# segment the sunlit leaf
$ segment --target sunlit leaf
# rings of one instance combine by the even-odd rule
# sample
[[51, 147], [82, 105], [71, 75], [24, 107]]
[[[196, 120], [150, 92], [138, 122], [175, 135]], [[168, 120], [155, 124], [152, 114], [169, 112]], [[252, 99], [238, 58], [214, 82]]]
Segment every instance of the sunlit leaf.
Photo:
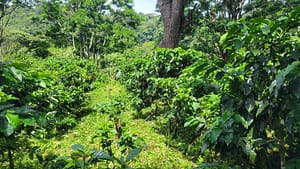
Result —
[[269, 106], [269, 102], [268, 101], [264, 101], [260, 103], [259, 106], [259, 107], [256, 113], [256, 117], [258, 117], [265, 109], [266, 108]]
[[219, 41], [221, 45], [223, 45], [228, 35], [228, 33], [223, 34], [220, 38], [220, 41]]
[[10, 125], [15, 129], [17, 129], [22, 122], [19, 117], [19, 116], [15, 114], [11, 114], [9, 113], [7, 114], [6, 115], [6, 116]]
[[253, 98], [249, 97], [246, 99], [245, 106], [246, 110], [250, 113], [255, 107], [255, 103]]
[[248, 128], [252, 123], [253, 121], [253, 119], [252, 119], [248, 121], [242, 116], [239, 114], [234, 114], [234, 116], [233, 116], [236, 123], [239, 123], [242, 124], [247, 130]]
[[267, 24], [262, 24], [261, 27], [261, 31], [264, 33], [262, 34], [268, 35], [266, 34], [270, 33], [270, 26]]
[[14, 76], [20, 81], [22, 81], [23, 77], [24, 76], [20, 73], [18, 71], [15, 67], [10, 67], [10, 69]]
[[29, 118], [21, 119], [24, 124], [25, 125], [30, 126], [34, 126], [35, 124], [35, 120], [32, 116], [32, 118]]

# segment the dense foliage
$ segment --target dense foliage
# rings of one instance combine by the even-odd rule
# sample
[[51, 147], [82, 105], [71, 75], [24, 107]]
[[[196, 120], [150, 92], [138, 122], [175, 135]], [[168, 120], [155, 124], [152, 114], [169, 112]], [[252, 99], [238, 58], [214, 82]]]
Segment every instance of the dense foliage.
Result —
[[[178, 56], [180, 65], [185, 63], [185, 51], [177, 53], [178, 49], [173, 50], [158, 50], [159, 59], [148, 58], [135, 63], [135, 69], [126, 69], [126, 72], [132, 72], [126, 83], [129, 89], [135, 93], [144, 102], [143, 106], [160, 103], [164, 107], [162, 111], [166, 120], [162, 124], [168, 128], [167, 132], [174, 138], [177, 138], [195, 146], [185, 148], [188, 153], [203, 153], [202, 159], [208, 163], [201, 164], [200, 168], [234, 166], [244, 168], [269, 168], [296, 167], [299, 162], [299, 144], [298, 131], [299, 119], [297, 113], [299, 109], [299, 98], [298, 94], [299, 82], [299, 36], [298, 29], [300, 8], [295, 8], [292, 12], [279, 15], [275, 21], [263, 18], [245, 19], [230, 23], [228, 32], [220, 38], [220, 44], [226, 56], [214, 56], [208, 57], [201, 53], [189, 52], [195, 63], [186, 69], [172, 70], [172, 66], [180, 68], [176, 63]], [[161, 68], [159, 63], [163, 63]]]
[[129, 60], [130, 63], [122, 68], [123, 73], [121, 79], [123, 79], [124, 83], [130, 91], [134, 93], [137, 97], [137, 108], [141, 108], [146, 106], [150, 106], [153, 101], [164, 96], [160, 95], [163, 94], [163, 89], [156, 87], [155, 82], [155, 78], [174, 78], [178, 77], [183, 69], [192, 64], [201, 53], [194, 51], [185, 51], [179, 48], [174, 50], [162, 49], [157, 49], [154, 55], [146, 58], [142, 58], [138, 57], [133, 60]]
[[[149, 133], [143, 133], [142, 138], [129, 130], [135, 125], [142, 131], [146, 123], [153, 125], [151, 132], [159, 133], [165, 136], [166, 141], [159, 138], [163, 143], [182, 152], [198, 168], [253, 168], [298, 169], [300, 165], [300, 72], [300, 11], [299, 2], [294, 0], [280, 1], [257, 0], [253, 1], [197, 0], [185, 1], [180, 26], [181, 30], [179, 48], [171, 49], [156, 48], [162, 38], [163, 26], [161, 16], [138, 14], [132, 9], [132, 0], [71, 0], [67, 1], [51, 0], [47, 1], [4, 1], [0, 8], [0, 168], [123, 168], [157, 166], [142, 160], [138, 161], [139, 155], [152, 149], [160, 149], [152, 142], [143, 142]], [[63, 152], [68, 147], [70, 151], [61, 156], [57, 150], [47, 149], [52, 142], [58, 143]], [[124, 95], [110, 86], [112, 82], [128, 89]], [[72, 146], [61, 144], [68, 139], [72, 140]], [[160, 157], [160, 154], [149, 152], [150, 156]], [[84, 118], [89, 120], [85, 126], [81, 126]], [[89, 136], [77, 141], [80, 135]], [[165, 168], [178, 168], [175, 164]], [[76, 129], [74, 136], [69, 133]]]
[[75, 118], [82, 116], [84, 112], [85, 102], [87, 97], [85, 93], [92, 89], [91, 84], [94, 80], [91, 75], [95, 73], [95, 69], [93, 65], [86, 61], [78, 61], [75, 59], [67, 61], [63, 58], [59, 59], [50, 57], [43, 61], [43, 64], [37, 64], [36, 60], [34, 64], [27, 63], [28, 65], [21, 63], [1, 63], [1, 131], [1, 145], [3, 152], [8, 151], [8, 157], [13, 167], [13, 162], [12, 151], [18, 151], [18, 147], [26, 146], [18, 143], [18, 136], [25, 131], [30, 135], [43, 138], [45, 134], [49, 136], [56, 133], [56, 130], [65, 131], [76, 124]]

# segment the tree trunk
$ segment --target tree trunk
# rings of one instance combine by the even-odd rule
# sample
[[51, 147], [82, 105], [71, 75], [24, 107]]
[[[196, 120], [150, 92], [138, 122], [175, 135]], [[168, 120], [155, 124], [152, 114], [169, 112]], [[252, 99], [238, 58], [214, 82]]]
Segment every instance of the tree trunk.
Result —
[[178, 47], [180, 36], [184, 19], [184, 0], [157, 0], [157, 5], [160, 11], [163, 23], [164, 29], [164, 36], [162, 41], [161, 41], [159, 46], [163, 48], [174, 48]]

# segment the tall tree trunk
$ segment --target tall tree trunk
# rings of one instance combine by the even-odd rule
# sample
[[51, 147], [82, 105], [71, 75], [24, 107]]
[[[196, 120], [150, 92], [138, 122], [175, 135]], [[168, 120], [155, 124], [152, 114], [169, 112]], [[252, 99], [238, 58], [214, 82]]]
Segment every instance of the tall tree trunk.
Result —
[[179, 39], [180, 39], [180, 35], [184, 19], [184, 0], [157, 0], [157, 5], [160, 11], [163, 23], [164, 29], [164, 35], [163, 39], [160, 43], [160, 47], [165, 48], [174, 48], [178, 47]]

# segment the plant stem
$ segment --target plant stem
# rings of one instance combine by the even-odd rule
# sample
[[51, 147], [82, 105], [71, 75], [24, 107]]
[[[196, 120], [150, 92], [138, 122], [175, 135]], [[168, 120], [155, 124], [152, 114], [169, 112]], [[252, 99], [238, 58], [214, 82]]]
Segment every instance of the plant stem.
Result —
[[9, 165], [9, 169], [14, 169], [14, 163], [12, 150], [8, 144], [8, 155]]

